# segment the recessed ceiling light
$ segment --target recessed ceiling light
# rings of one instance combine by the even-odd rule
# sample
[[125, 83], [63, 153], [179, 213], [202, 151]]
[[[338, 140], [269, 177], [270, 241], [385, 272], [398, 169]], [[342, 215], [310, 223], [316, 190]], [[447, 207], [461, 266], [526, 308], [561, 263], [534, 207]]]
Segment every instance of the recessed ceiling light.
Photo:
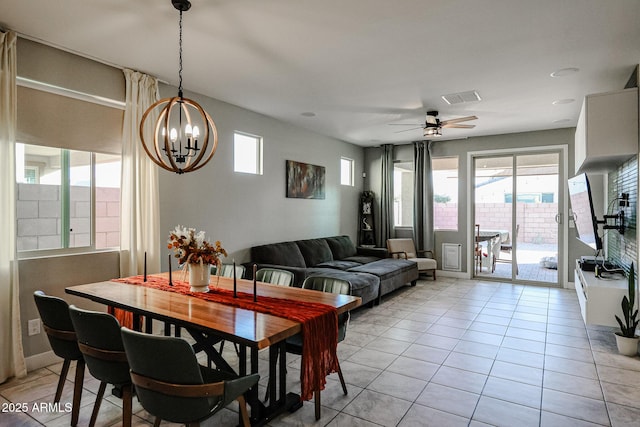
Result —
[[300, 114], [303, 116], [306, 117], [314, 117], [317, 115], [313, 112], [304, 112]]
[[569, 98], [565, 99], [562, 99], [556, 100], [551, 103], [554, 105], [558, 105], [569, 104], [575, 102], [575, 99]]
[[555, 124], [560, 124], [570, 122], [570, 119], [565, 118], [563, 119], [558, 119], [553, 121], [552, 123]]
[[579, 68], [571, 67], [567, 68], [563, 68], [555, 71], [550, 74], [551, 77], [562, 77], [577, 73], [579, 70]]

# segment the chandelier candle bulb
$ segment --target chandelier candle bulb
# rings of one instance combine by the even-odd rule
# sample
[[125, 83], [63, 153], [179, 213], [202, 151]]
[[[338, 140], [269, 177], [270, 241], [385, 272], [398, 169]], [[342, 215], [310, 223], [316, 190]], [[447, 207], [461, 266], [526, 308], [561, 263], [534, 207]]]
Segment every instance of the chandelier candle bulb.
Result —
[[257, 274], [257, 264], [254, 264], [253, 267], [253, 288], [254, 298], [254, 302], [257, 302], [257, 282], [256, 278]]

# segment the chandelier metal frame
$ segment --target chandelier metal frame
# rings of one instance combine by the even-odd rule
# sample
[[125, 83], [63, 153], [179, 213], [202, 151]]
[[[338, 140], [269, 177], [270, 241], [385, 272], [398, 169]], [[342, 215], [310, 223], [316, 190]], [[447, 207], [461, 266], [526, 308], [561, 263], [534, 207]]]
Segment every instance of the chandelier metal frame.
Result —
[[[179, 80], [178, 97], [164, 98], [151, 105], [145, 112], [142, 117], [139, 128], [140, 137], [144, 150], [152, 161], [163, 169], [181, 174], [198, 170], [208, 163], [215, 153], [218, 143], [218, 135], [216, 126], [210, 115], [195, 101], [183, 96], [182, 79], [182, 12], [190, 9], [191, 3], [187, 0], [172, 0], [173, 6], [180, 12], [179, 29]], [[145, 122], [151, 113], [158, 110], [158, 117], [154, 125], [153, 140], [153, 149], [150, 148], [144, 137]], [[204, 129], [204, 134], [199, 148], [198, 145], [199, 129], [192, 119], [192, 113], [198, 114]], [[173, 109], [177, 109], [179, 132], [172, 128], [169, 132]]]

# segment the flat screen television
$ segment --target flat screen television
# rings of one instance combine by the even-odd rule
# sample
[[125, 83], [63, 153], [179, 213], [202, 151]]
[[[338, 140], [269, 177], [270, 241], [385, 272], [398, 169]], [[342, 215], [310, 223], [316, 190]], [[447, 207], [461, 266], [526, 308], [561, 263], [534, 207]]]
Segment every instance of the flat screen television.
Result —
[[584, 173], [569, 179], [568, 184], [570, 200], [578, 239], [592, 248], [597, 251], [603, 250], [602, 241], [598, 234], [598, 221], [595, 214], [589, 181]]

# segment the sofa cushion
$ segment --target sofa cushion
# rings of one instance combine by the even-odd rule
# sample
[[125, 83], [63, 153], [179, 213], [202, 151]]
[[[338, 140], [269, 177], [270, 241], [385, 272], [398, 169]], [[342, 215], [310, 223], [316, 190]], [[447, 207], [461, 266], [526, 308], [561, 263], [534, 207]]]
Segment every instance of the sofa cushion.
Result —
[[380, 259], [379, 257], [371, 256], [358, 255], [354, 256], [348, 257], [342, 260], [347, 261], [358, 263], [359, 265], [371, 263], [377, 261], [381, 260]]
[[325, 238], [325, 239], [329, 246], [333, 255], [333, 259], [340, 260], [356, 255], [357, 251], [349, 236], [344, 235], [342, 236], [337, 236]]
[[331, 277], [338, 278], [349, 281], [351, 283], [352, 295], [361, 297], [363, 305], [375, 300], [378, 297], [380, 289], [380, 280], [377, 276], [363, 272], [348, 272], [335, 269], [321, 268], [311, 268], [307, 270], [308, 277], [314, 277], [318, 276], [323, 277]]
[[397, 275], [402, 272], [409, 271], [413, 269], [417, 269], [416, 263], [412, 261], [400, 259], [394, 259], [388, 258], [369, 263], [361, 266], [352, 268], [347, 271], [352, 272], [364, 272], [376, 275], [382, 280], [384, 280], [390, 277]]
[[332, 253], [325, 239], [310, 239], [304, 240], [295, 241], [303, 257], [307, 267], [313, 267], [321, 263], [334, 260], [333, 259]]
[[281, 243], [277, 243], [251, 247], [251, 261], [257, 263], [279, 265], [295, 267], [306, 267], [305, 260], [298, 246], [295, 242], [283, 242]]
[[314, 267], [323, 268], [330, 268], [342, 270], [347, 270], [354, 267], [360, 266], [361, 264], [356, 262], [343, 260], [333, 260], [318, 264]]

